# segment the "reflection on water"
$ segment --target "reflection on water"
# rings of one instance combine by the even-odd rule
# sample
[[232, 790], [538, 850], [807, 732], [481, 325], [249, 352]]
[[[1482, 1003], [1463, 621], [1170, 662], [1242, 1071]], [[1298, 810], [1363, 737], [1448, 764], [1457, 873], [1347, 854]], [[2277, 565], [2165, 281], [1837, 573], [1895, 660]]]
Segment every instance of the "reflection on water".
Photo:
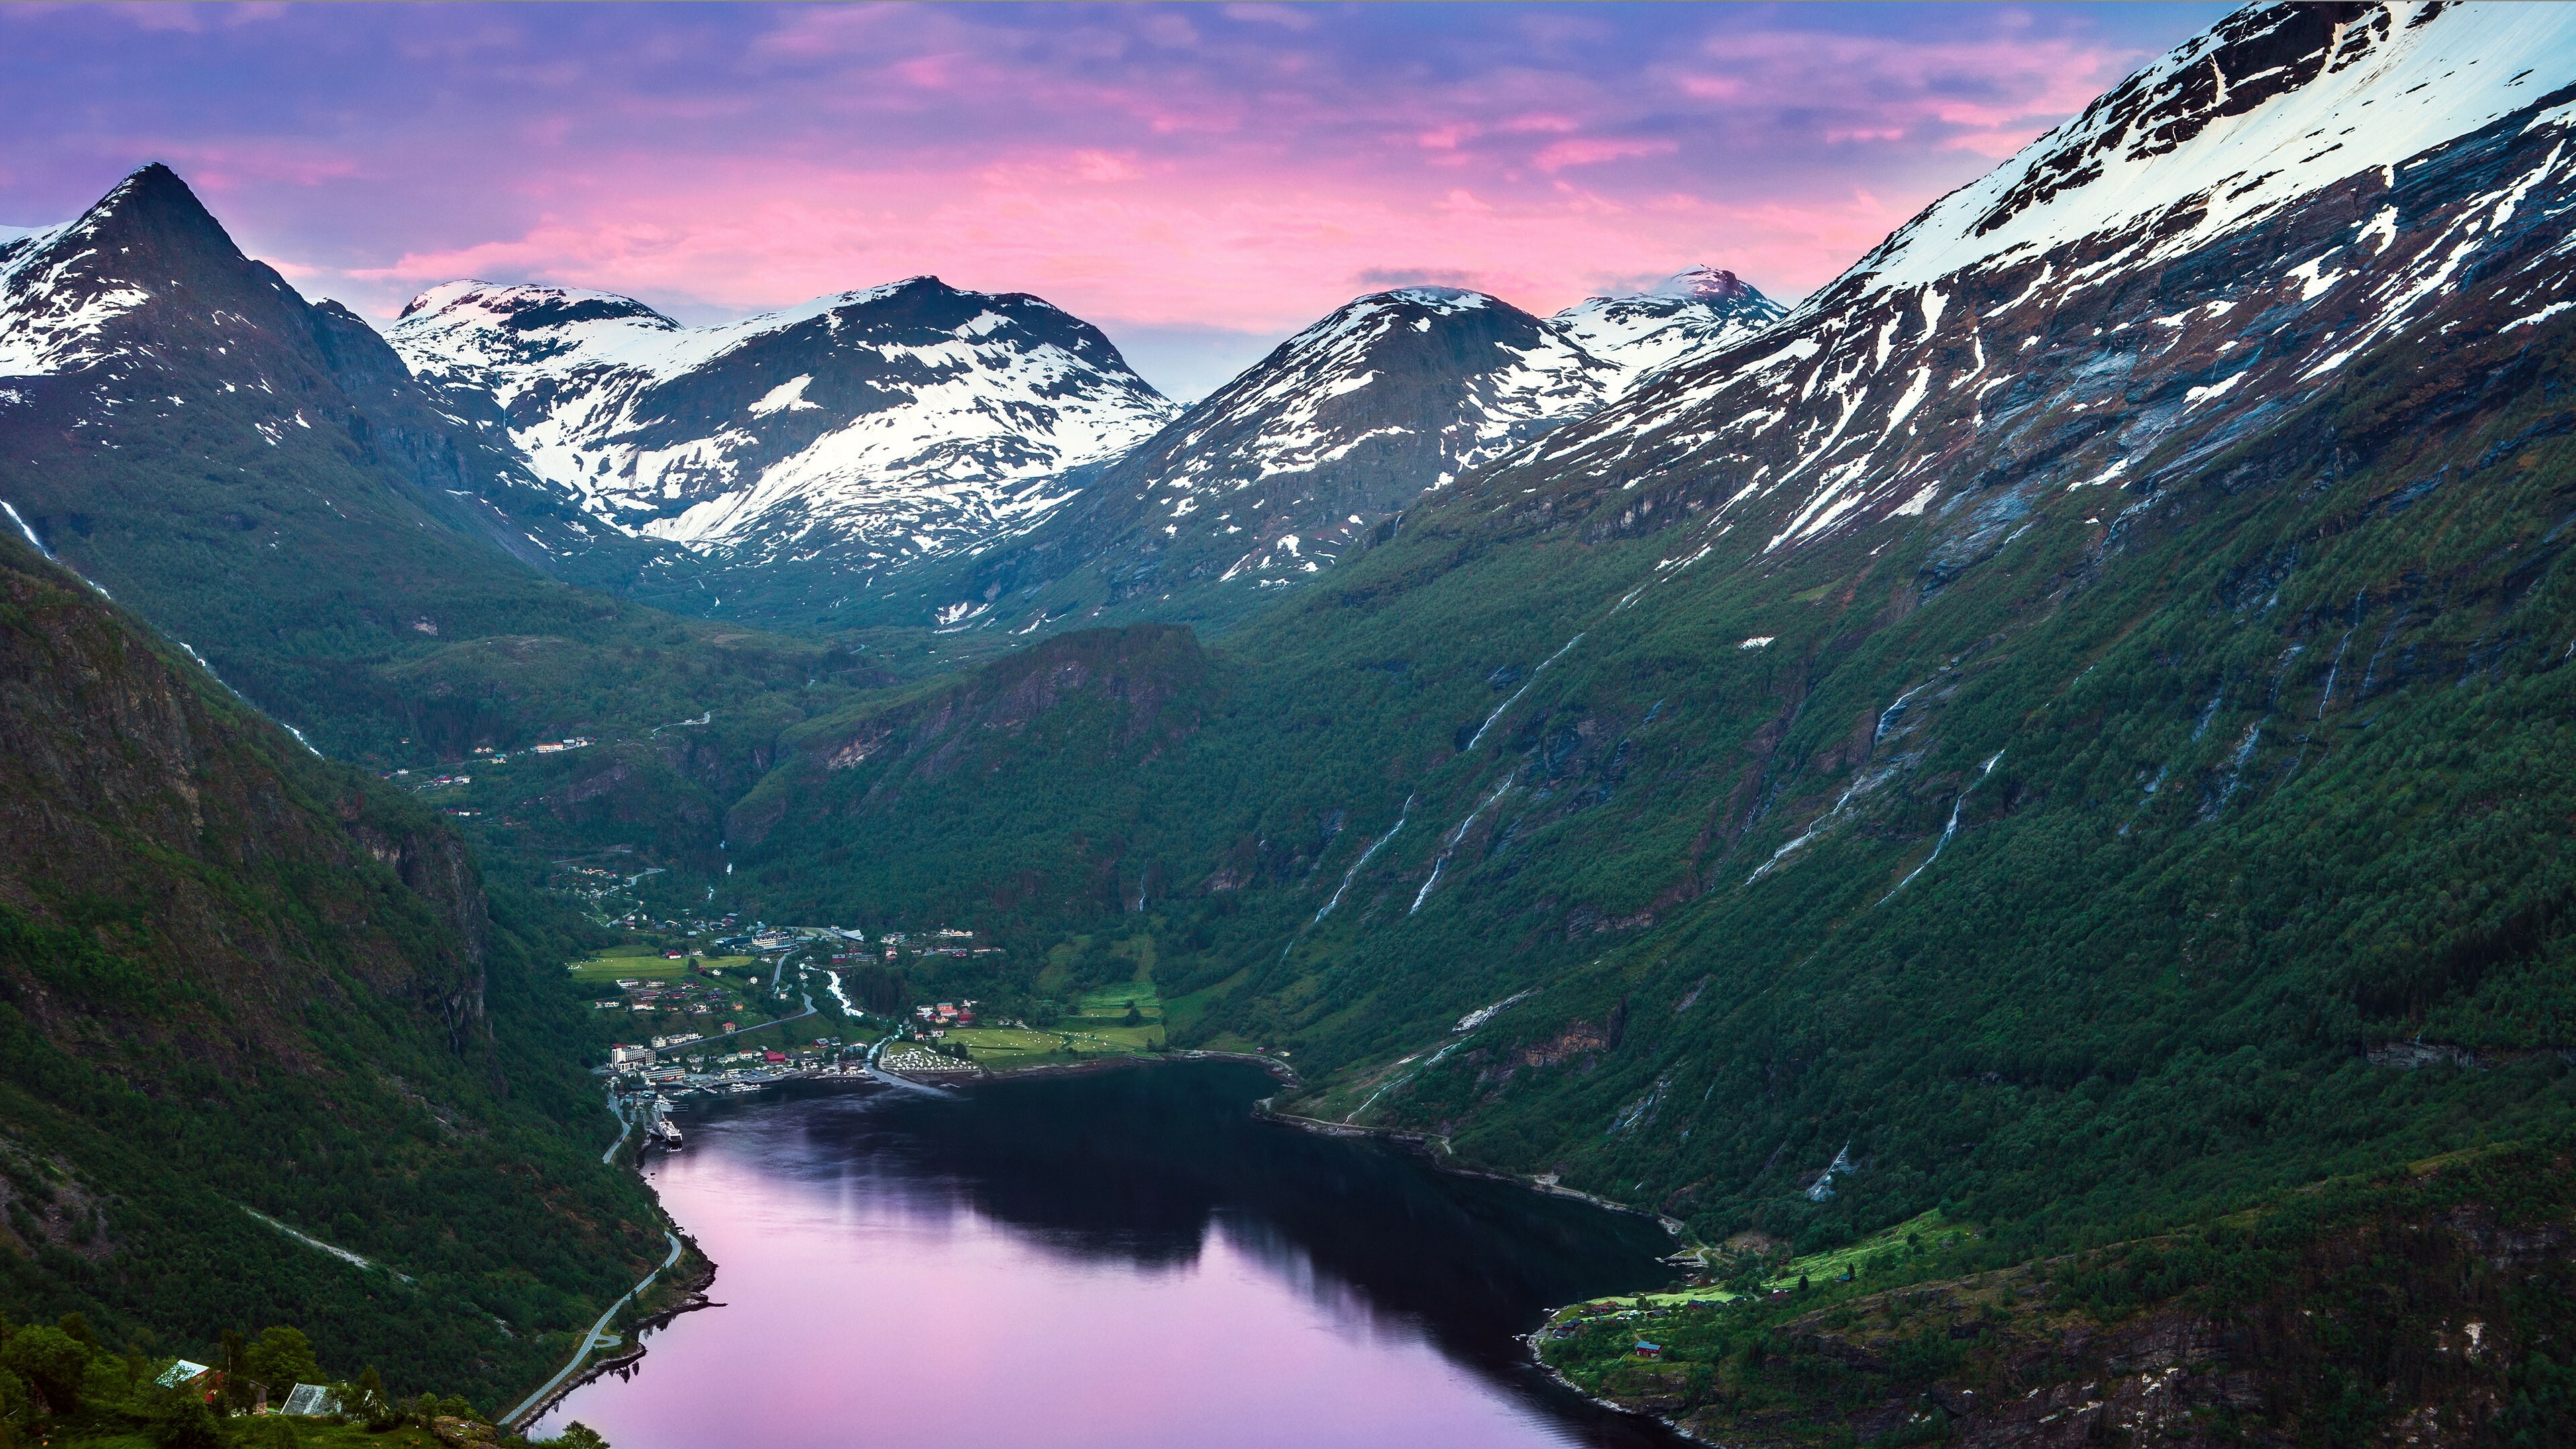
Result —
[[1248, 1104], [1273, 1088], [1256, 1070], [1206, 1063], [993, 1083], [956, 1097], [816, 1083], [687, 1115], [688, 1149], [648, 1169], [668, 1208], [720, 1266], [715, 1310], [686, 1315], [649, 1339], [650, 1355], [633, 1373], [580, 1388], [536, 1430], [541, 1438], [578, 1417], [622, 1449], [690, 1449], [726, 1441], [794, 1449], [870, 1444], [1129, 1449], [1188, 1446], [1674, 1445], [1658, 1426], [1600, 1410], [1544, 1380], [1516, 1341], [1551, 1303], [1660, 1281], [1661, 1233], [1642, 1220], [1430, 1168], [1398, 1149], [1289, 1131], [1251, 1118]]

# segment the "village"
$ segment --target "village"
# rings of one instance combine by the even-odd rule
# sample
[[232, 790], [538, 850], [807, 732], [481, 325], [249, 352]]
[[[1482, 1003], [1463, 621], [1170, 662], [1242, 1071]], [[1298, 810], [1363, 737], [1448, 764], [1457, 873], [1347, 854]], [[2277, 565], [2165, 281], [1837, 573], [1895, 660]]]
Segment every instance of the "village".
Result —
[[[654, 919], [637, 909], [609, 923], [646, 939], [568, 968], [598, 1012], [623, 1012], [638, 1030], [620, 1031], [603, 1067], [619, 1115], [645, 1128], [646, 1142], [675, 1147], [680, 1139], [666, 1112], [679, 1097], [752, 1092], [795, 1079], [854, 1076], [932, 1083], [989, 1073], [1071, 1065], [1163, 1051], [1162, 1003], [1148, 982], [1080, 994], [1071, 1002], [1042, 1002], [1037, 1023], [1022, 1012], [997, 1017], [980, 996], [911, 1004], [909, 976], [894, 974], [907, 964], [1005, 955], [957, 927], [870, 931], [835, 925], [779, 925], [730, 913], [706, 918]], [[850, 994], [853, 984], [878, 994], [865, 1006]]]

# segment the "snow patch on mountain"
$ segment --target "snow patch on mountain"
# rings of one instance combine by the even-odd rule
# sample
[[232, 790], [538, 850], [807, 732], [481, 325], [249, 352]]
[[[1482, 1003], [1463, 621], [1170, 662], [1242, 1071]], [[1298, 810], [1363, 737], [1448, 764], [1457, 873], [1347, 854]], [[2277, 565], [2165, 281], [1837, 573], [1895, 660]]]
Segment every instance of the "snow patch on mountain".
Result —
[[[2277, 6], [2251, 6], [2164, 56], [1979, 180], [1950, 194], [1866, 256], [1848, 274], [1878, 293], [1922, 287], [1969, 266], [2041, 253], [2116, 231], [2129, 245], [2085, 268], [2090, 276], [2186, 254], [2359, 172], [2401, 164], [2576, 82], [2576, 5], [2384, 4], [2333, 24], [2314, 46], [2291, 42]], [[1835, 285], [1816, 295], [1846, 304], [1847, 289]]]
[[[1273, 475], [1308, 472], [1341, 459], [1372, 438], [1411, 431], [1398, 423], [1354, 429], [1343, 424], [1353, 405], [1329, 406], [1381, 383], [1391, 389], [1415, 372], [1410, 356], [1443, 319], [1503, 306], [1486, 294], [1445, 287], [1413, 287], [1361, 297], [1292, 337], [1257, 367], [1191, 411], [1185, 442], [1194, 449], [1170, 487], [1172, 507], [1199, 493], [1232, 493]], [[1511, 447], [1520, 428], [1534, 420], [1574, 417], [1598, 408], [1616, 372], [1565, 336], [1535, 328], [1520, 347], [1500, 344], [1509, 361], [1470, 380], [1447, 426], [1451, 471], [1473, 466]], [[1222, 436], [1222, 446], [1199, 447]]]
[[542, 476], [569, 490], [587, 512], [617, 528], [705, 549], [807, 558], [827, 549], [875, 562], [974, 547], [1051, 509], [1072, 491], [1056, 481], [1066, 470], [1124, 453], [1176, 410], [1133, 373], [1097, 330], [1031, 296], [965, 292], [925, 277], [839, 294], [721, 326], [687, 327], [630, 298], [568, 289], [455, 281], [417, 297], [387, 334], [417, 374], [449, 395], [467, 420], [481, 399]]
[[1633, 386], [1638, 379], [1678, 360], [1746, 339], [1781, 319], [1784, 309], [1730, 272], [1699, 265], [1682, 272], [1639, 295], [1589, 297], [1555, 314], [1550, 321], [1578, 347], [1622, 370], [1621, 390]]
[[80, 263], [96, 253], [80, 243], [96, 229], [98, 217], [117, 199], [113, 192], [92, 215], [77, 221], [39, 229], [7, 228], [0, 238], [0, 377], [32, 377], [69, 370], [105, 356], [98, 334], [111, 322], [149, 301], [151, 294], [129, 283], [98, 288]]

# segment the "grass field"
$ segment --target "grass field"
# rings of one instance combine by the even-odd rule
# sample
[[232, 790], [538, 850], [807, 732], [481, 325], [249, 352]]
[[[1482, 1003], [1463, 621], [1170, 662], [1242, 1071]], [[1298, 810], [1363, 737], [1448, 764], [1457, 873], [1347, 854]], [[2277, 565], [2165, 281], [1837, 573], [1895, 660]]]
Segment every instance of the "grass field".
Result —
[[1011, 1028], [950, 1028], [947, 1039], [965, 1045], [978, 1064], [994, 1069], [1150, 1052], [1162, 1037], [1159, 1025], [1133, 1028], [1090, 1025], [1069, 1017], [1053, 1029], [1040, 1031]]
[[1077, 1049], [1093, 1053], [1106, 1051], [1129, 1052], [1150, 1051], [1163, 1040], [1163, 1032], [1159, 1024], [1131, 1027], [1068, 1020], [1059, 1024], [1058, 1032], [1071, 1036]]
[[[1086, 993], [1075, 1003], [1073, 1017], [1101, 1020], [1113, 1024], [1123, 1018], [1130, 1003], [1150, 1023], [1161, 1023], [1164, 1013], [1160, 997], [1151, 983], [1133, 982]], [[1091, 1030], [1094, 1022], [1087, 1020], [1082, 1023], [1082, 1029]]]
[[692, 964], [714, 969], [738, 968], [750, 964], [754, 958], [744, 956], [673, 960], [654, 953], [647, 955], [625, 955], [605, 954], [572, 964], [568, 969], [575, 982], [594, 983], [623, 979], [664, 980], [684, 977]]
[[1062, 1038], [1054, 1033], [1005, 1028], [951, 1028], [947, 1039], [965, 1045], [978, 1064], [996, 1068], [1027, 1064], [1066, 1056]]
[[[1764, 1290], [1795, 1289], [1802, 1277], [1819, 1284], [1864, 1271], [1874, 1261], [1929, 1249], [1941, 1241], [1975, 1236], [1968, 1226], [1946, 1220], [1937, 1208], [1841, 1248], [1791, 1259], [1775, 1275], [1763, 1281]], [[1712, 1285], [1673, 1293], [1648, 1293], [1625, 1298], [1591, 1300], [1560, 1311], [1559, 1321], [1597, 1310], [1604, 1304], [1642, 1308], [1664, 1308], [1696, 1302], [1731, 1302], [1743, 1295]]]

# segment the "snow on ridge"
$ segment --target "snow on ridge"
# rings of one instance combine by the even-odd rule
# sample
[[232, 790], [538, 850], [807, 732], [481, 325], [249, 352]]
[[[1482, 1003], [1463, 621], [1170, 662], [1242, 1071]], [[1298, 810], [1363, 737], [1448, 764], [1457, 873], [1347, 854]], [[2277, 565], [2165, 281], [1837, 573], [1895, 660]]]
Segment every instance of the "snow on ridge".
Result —
[[[1768, 330], [1692, 362], [1670, 364], [1590, 418], [1554, 433], [1522, 456], [1563, 480], [1681, 483], [1706, 509], [1694, 526], [1714, 538], [1760, 509], [1764, 554], [1870, 522], [1931, 513], [1999, 407], [2015, 417], [2049, 406], [2122, 423], [2028, 476], [2031, 489], [2108, 483], [2154, 448], [2183, 446], [2315, 386], [2364, 349], [2423, 322], [2427, 305], [2474, 281], [2519, 320], [2555, 316], [2564, 275], [2479, 277], [2480, 258], [2548, 231], [2576, 175], [2576, 105], [2540, 106], [2576, 81], [2576, 7], [2436, 7], [2376, 6], [2341, 24], [2319, 8], [2253, 6], [2177, 49], [1993, 172], [1937, 203]], [[2170, 262], [2272, 244], [2248, 231], [2276, 219], [2299, 264], [2174, 273]], [[2164, 316], [2103, 315], [2082, 293], [2162, 272]], [[2478, 176], [2479, 157], [2448, 144], [2500, 124], [2515, 131], [2511, 175]], [[2175, 378], [2170, 404], [2130, 396], [2151, 375]], [[2348, 187], [2359, 213], [2301, 203]], [[2058, 324], [2068, 316], [2100, 322], [2087, 338]]]
[[[1951, 193], [1883, 242], [1799, 310], [1848, 305], [1853, 284], [1875, 294], [1927, 286], [1963, 269], [2010, 256], [2039, 254], [2069, 243], [2201, 208], [2198, 218], [2154, 238], [2154, 256], [2176, 256], [2266, 218], [2292, 202], [2362, 172], [2392, 167], [2506, 116], [2576, 81], [2576, 5], [2394, 3], [2332, 28], [2319, 47], [2285, 65], [2227, 71], [2235, 42], [2262, 38], [2305, 19], [2290, 5], [2250, 6], [2172, 51], [1981, 178]], [[2221, 114], [2233, 91], [2279, 83], [2282, 72], [2321, 59], [2317, 73], [2233, 115]], [[2176, 145], [2160, 134], [2205, 118], [2205, 124]]]
[[[1138, 377], [1081, 355], [1044, 333], [1049, 316], [1082, 325], [1038, 298], [951, 290], [930, 276], [830, 295], [719, 326], [685, 327], [629, 298], [554, 288], [448, 283], [422, 294], [387, 335], [416, 373], [441, 385], [485, 391], [508, 413], [510, 434], [540, 474], [573, 492], [588, 512], [615, 527], [704, 548], [733, 548], [764, 537], [774, 549], [824, 526], [866, 558], [970, 546], [1070, 495], [1033, 482], [1129, 450], [1177, 411]], [[897, 323], [914, 340], [894, 341], [864, 309], [923, 286], [954, 300], [963, 320]], [[778, 336], [820, 319], [829, 326], [788, 340]], [[733, 356], [757, 343], [775, 344], [755, 358]], [[776, 382], [779, 362], [797, 375]]]
[[1784, 309], [1729, 271], [1696, 265], [1637, 295], [1588, 297], [1556, 313], [1549, 322], [1583, 349], [1622, 370], [1621, 392], [1632, 388], [1646, 376], [1676, 362], [1749, 338], [1785, 316]]
[[[1184, 499], [1196, 490], [1189, 478], [1234, 464], [1254, 468], [1259, 476], [1311, 471], [1344, 456], [1372, 435], [1405, 429], [1377, 426], [1345, 438], [1322, 415], [1325, 403], [1367, 389], [1384, 375], [1371, 357], [1408, 329], [1428, 334], [1436, 319], [1507, 305], [1484, 293], [1444, 287], [1407, 287], [1360, 296], [1295, 335], [1266, 359], [1192, 409], [1188, 470], [1162, 482]], [[1504, 348], [1516, 361], [1470, 383], [1451, 431], [1465, 430], [1466, 444], [1451, 466], [1467, 467], [1497, 454], [1517, 425], [1531, 419], [1579, 416], [1596, 408], [1607, 393], [1600, 379], [1611, 370], [1541, 318], [1537, 344], [1528, 350]], [[1204, 437], [1245, 428], [1216, 456], [1194, 446]], [[1225, 492], [1244, 485], [1235, 478], [1213, 485]]]
[[60, 372], [107, 355], [96, 337], [100, 328], [149, 301], [152, 295], [129, 282], [117, 282], [82, 295], [74, 266], [94, 253], [76, 245], [107, 206], [132, 185], [130, 178], [82, 218], [41, 229], [8, 228], [12, 235], [0, 239], [0, 377], [32, 377]]

